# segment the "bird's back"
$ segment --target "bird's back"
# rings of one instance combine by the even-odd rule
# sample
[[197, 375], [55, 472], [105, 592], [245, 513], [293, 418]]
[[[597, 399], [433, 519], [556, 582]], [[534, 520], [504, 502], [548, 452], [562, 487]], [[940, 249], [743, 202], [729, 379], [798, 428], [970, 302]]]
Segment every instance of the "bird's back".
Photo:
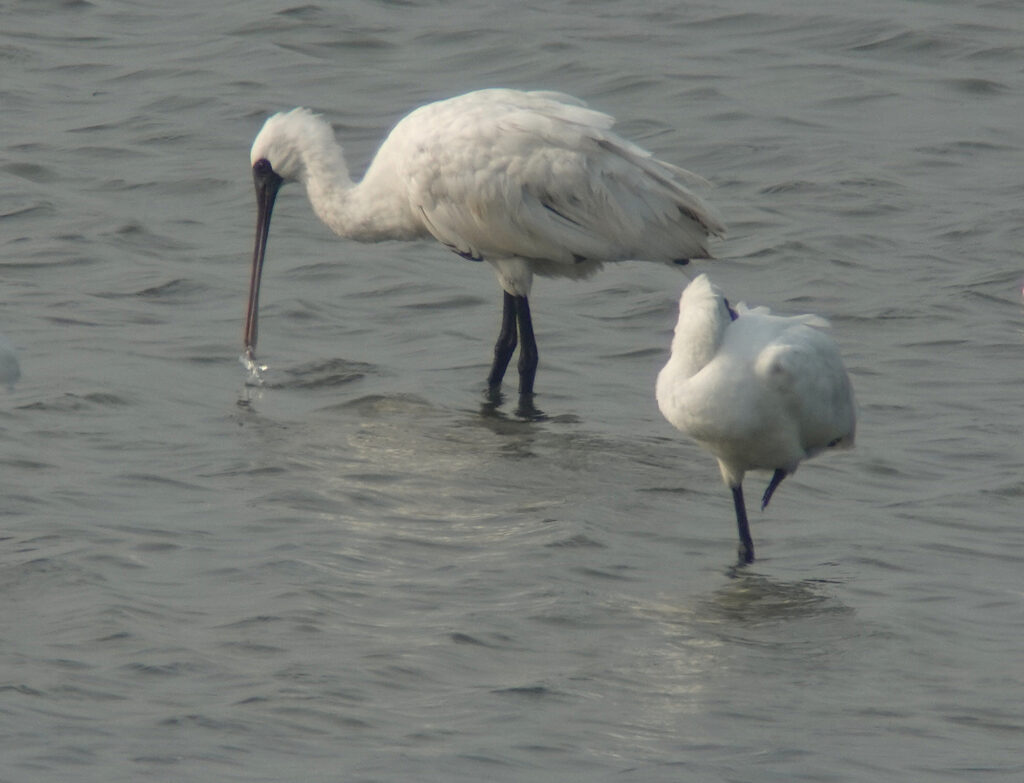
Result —
[[852, 446], [855, 432], [855, 416], [852, 388], [836, 344], [830, 335], [820, 328], [821, 320], [814, 316], [783, 319], [789, 322], [759, 353], [754, 370], [766, 387], [774, 389], [786, 407], [788, 414], [799, 430], [799, 440], [808, 457], [829, 446]]
[[794, 471], [798, 461], [812, 456], [829, 446], [852, 445], [855, 428], [854, 404], [850, 382], [835, 342], [823, 328], [828, 323], [816, 316], [784, 317], [742, 310], [727, 335], [724, 346], [725, 358], [734, 353], [749, 380], [748, 395], [760, 418], [756, 428], [763, 428], [761, 447], [752, 466], [764, 469], [787, 468]]
[[667, 262], [708, 256], [707, 236], [723, 234], [724, 228], [684, 183], [700, 179], [653, 157], [610, 131], [614, 119], [564, 95], [506, 90], [483, 90], [421, 107], [399, 122], [380, 150], [381, 167], [393, 165], [396, 178], [407, 186], [411, 210], [437, 239], [468, 258], [523, 258], [536, 261], [535, 271], [542, 274], [578, 276], [571, 268], [630, 258]]

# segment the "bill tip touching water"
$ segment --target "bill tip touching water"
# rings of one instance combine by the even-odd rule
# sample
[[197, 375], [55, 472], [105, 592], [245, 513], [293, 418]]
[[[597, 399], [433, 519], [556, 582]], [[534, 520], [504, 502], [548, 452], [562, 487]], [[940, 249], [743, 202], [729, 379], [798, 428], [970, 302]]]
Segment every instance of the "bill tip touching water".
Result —
[[764, 307], [750, 308], [741, 303], [733, 311], [720, 290], [703, 273], [691, 282], [682, 293], [669, 359], [657, 377], [656, 397], [661, 412], [669, 422], [715, 455], [724, 482], [732, 493], [739, 537], [739, 558], [742, 563], [754, 562], [754, 549], [741, 485], [747, 470], [773, 470], [772, 478], [762, 497], [762, 511], [783, 479], [795, 472], [800, 462], [828, 449], [852, 447], [855, 435], [855, 407], [851, 384], [834, 340], [824, 330], [828, 321], [813, 315], [777, 316]]
[[588, 108], [581, 100], [560, 93], [488, 88], [422, 106], [401, 119], [383, 142], [361, 181], [353, 183], [330, 124], [303, 107], [270, 116], [254, 140], [250, 156], [257, 202], [257, 224], [244, 333], [246, 356], [253, 361], [257, 342], [259, 292], [272, 212], [278, 190], [286, 182], [302, 183], [316, 215], [339, 236], [363, 242], [433, 238], [467, 261], [489, 263], [503, 291], [503, 315], [486, 385], [496, 391], [517, 348], [520, 397], [532, 397], [538, 361], [529, 298], [534, 275], [582, 279], [611, 262], [638, 259], [682, 266], [692, 259], [710, 257], [709, 238], [724, 235], [724, 225], [689, 187], [702, 179], [655, 156], [612, 132], [613, 117]]
[[262, 373], [267, 370], [267, 365], [259, 362], [252, 351], [247, 349], [239, 357], [239, 361], [248, 373], [246, 381], [246, 385], [251, 386], [258, 386], [263, 384]]

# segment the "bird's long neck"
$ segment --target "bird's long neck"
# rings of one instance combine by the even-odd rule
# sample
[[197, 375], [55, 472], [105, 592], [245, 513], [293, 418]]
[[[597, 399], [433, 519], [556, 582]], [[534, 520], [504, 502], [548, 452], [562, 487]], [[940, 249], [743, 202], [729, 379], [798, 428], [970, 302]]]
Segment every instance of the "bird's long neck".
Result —
[[355, 186], [350, 177], [341, 147], [332, 140], [324, 140], [322, 144], [307, 147], [303, 152], [303, 180], [309, 201], [316, 215], [336, 233], [342, 236], [349, 236], [351, 232], [350, 226], [353, 222], [352, 207], [352, 192]]
[[690, 381], [719, 353], [730, 319], [723, 302], [710, 291], [705, 296], [687, 290], [681, 299], [679, 317], [675, 330], [669, 360], [659, 373], [656, 384], [656, 398], [663, 415], [677, 427], [693, 434], [692, 403], [696, 400], [698, 409], [701, 404], [700, 391], [696, 397], [691, 396], [694, 386]]
[[317, 216], [338, 235], [359, 241], [372, 242], [390, 239], [411, 239], [421, 235], [411, 217], [408, 202], [400, 197], [404, 190], [391, 176], [391, 172], [374, 162], [361, 182], [355, 184], [350, 177], [341, 146], [332, 140], [303, 150], [304, 182], [309, 200]]

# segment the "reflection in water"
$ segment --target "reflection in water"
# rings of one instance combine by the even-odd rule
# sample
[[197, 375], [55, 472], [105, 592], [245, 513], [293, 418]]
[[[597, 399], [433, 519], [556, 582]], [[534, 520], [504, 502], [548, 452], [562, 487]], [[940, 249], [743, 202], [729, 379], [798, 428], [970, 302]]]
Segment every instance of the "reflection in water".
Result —
[[376, 366], [337, 358], [306, 362], [278, 370], [271, 371], [268, 365], [259, 362], [253, 357], [243, 354], [238, 359], [246, 369], [248, 374], [238, 401], [239, 406], [248, 407], [262, 399], [264, 390], [291, 391], [331, 391], [336, 388], [362, 379], [369, 375], [376, 374]]
[[817, 678], [834, 677], [848, 666], [848, 655], [857, 649], [856, 639], [866, 636], [853, 611], [827, 592], [827, 588], [817, 581], [782, 581], [736, 569], [722, 585], [709, 593], [691, 598], [675, 596], [662, 602], [632, 607], [660, 631], [645, 647], [631, 652], [628, 668], [637, 705], [627, 719], [629, 744], [658, 756], [667, 747], [719, 748], [723, 754], [734, 752], [723, 743], [738, 716], [750, 714], [750, 694], [758, 694], [760, 717], [766, 724], [785, 711], [795, 690], [786, 687], [767, 695], [764, 682], [806, 684]]
[[725, 621], [738, 622], [747, 626], [813, 617], [824, 614], [844, 613], [853, 611], [820, 590], [821, 581], [778, 582], [761, 575], [747, 572], [737, 568], [730, 571], [731, 580], [701, 601], [699, 615], [708, 621]]
[[0, 384], [12, 389], [21, 376], [21, 372], [16, 350], [6, 337], [0, 334]]
[[[283, 378], [279, 379], [260, 376], [260, 384], [272, 389], [303, 390], [314, 390], [329, 389], [347, 384], [364, 378], [368, 375], [376, 374], [376, 367], [371, 364], [337, 358], [306, 362], [283, 369]], [[264, 372], [268, 369], [264, 365], [259, 369]]]
[[854, 632], [848, 625], [855, 612], [825, 591], [821, 580], [781, 581], [739, 569], [733, 569], [727, 582], [709, 594], [696, 598], [694, 602], [683, 606], [668, 603], [649, 608], [644, 612], [661, 624], [666, 635], [685, 646], [716, 646], [723, 642], [741, 643], [758, 638], [758, 644], [775, 640], [781, 644], [792, 643], [812, 637], [819, 643], [826, 643], [829, 637], [845, 638]]

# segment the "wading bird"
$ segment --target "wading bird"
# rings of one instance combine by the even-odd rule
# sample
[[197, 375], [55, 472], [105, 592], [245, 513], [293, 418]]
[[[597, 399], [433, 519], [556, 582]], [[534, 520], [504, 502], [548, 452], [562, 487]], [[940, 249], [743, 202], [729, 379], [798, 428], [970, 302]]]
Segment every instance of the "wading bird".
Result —
[[291, 180], [303, 184], [316, 215], [338, 235], [358, 241], [411, 240], [432, 237], [466, 260], [490, 263], [504, 292], [503, 318], [488, 379], [489, 389], [497, 391], [518, 343], [519, 394], [532, 396], [538, 357], [528, 302], [533, 276], [585, 278], [607, 262], [635, 259], [682, 265], [694, 258], [708, 257], [708, 237], [723, 235], [724, 227], [687, 186], [704, 180], [666, 162], [612, 132], [613, 119], [562, 93], [488, 89], [425, 105], [403, 118], [385, 139], [361, 181], [354, 184], [330, 125], [304, 107], [270, 116], [256, 138], [250, 151], [258, 210], [249, 299], [244, 334], [246, 357], [252, 361], [256, 345], [259, 289], [273, 205], [280, 185]]
[[730, 307], [722, 293], [702, 273], [683, 291], [669, 360], [658, 376], [655, 395], [661, 412], [670, 423], [699, 442], [717, 458], [723, 480], [732, 492], [738, 526], [740, 562], [751, 563], [755, 558], [742, 491], [744, 472], [757, 469], [775, 470], [761, 503], [762, 511], [783, 479], [797, 470], [799, 462], [829, 448], [848, 448], [854, 444], [855, 414], [851, 385], [834, 340], [823, 330], [829, 323], [814, 315], [784, 317], [771, 314], [767, 308]]

